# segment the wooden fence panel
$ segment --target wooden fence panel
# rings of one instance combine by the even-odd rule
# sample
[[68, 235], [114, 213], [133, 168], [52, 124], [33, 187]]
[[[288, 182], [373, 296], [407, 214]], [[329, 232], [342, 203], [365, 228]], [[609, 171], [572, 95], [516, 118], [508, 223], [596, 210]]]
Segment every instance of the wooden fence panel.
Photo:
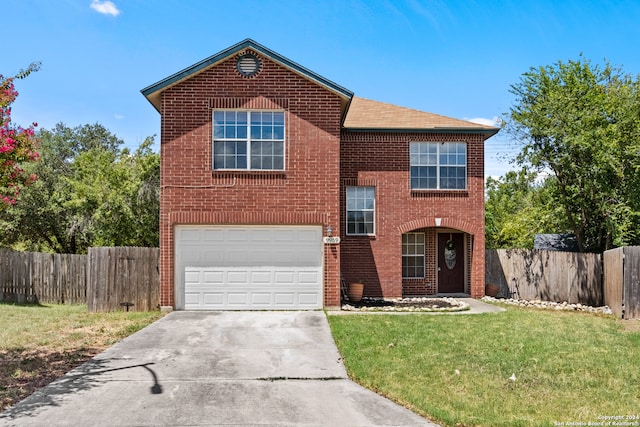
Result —
[[623, 293], [625, 313], [624, 314], [624, 319], [635, 319], [640, 318], [640, 246], [624, 247], [624, 289]]
[[587, 254], [541, 250], [512, 249], [486, 250], [485, 277], [487, 283], [498, 284], [501, 288], [501, 296], [523, 299], [576, 303], [591, 305], [603, 305], [601, 256], [597, 254]]
[[0, 301], [55, 303], [85, 303], [86, 299], [86, 256], [12, 251], [8, 249], [0, 249]]
[[116, 248], [89, 248], [87, 274], [88, 278], [87, 287], [87, 302], [89, 311], [116, 311], [125, 309], [122, 304], [132, 304], [129, 309], [133, 311], [147, 311], [156, 309], [159, 304], [159, 248], [118, 247]]
[[604, 304], [608, 306], [616, 316], [621, 318], [623, 315], [623, 266], [624, 248], [617, 248], [611, 250], [605, 251], [603, 255], [604, 267]]

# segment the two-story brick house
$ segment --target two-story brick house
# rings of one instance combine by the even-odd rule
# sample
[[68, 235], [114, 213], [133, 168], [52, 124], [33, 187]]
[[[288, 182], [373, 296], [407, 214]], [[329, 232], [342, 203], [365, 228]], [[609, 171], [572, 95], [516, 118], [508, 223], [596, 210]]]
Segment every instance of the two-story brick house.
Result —
[[463, 292], [477, 298], [484, 295], [484, 141], [497, 132], [496, 128], [359, 98], [351, 92], [248, 38], [141, 91], [161, 116], [161, 306], [176, 309], [309, 309], [339, 307], [341, 281], [365, 280], [365, 295], [386, 298]]

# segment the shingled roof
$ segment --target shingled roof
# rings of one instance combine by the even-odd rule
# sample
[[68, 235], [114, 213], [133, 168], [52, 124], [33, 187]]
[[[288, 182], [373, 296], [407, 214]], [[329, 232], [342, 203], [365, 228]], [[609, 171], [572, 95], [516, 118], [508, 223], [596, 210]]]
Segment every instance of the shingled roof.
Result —
[[388, 130], [397, 131], [401, 130], [416, 131], [431, 131], [474, 132], [485, 133], [491, 136], [498, 132], [498, 128], [421, 111], [353, 96], [342, 127], [350, 130]]

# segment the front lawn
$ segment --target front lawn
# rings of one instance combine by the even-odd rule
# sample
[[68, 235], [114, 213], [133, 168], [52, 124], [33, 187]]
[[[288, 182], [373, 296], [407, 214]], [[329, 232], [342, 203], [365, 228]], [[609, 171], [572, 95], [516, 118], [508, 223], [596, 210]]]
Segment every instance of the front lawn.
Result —
[[[357, 382], [408, 407], [427, 418], [447, 426], [525, 426], [604, 425], [609, 421], [630, 423], [621, 425], [640, 425], [640, 334], [637, 321], [621, 321], [613, 318], [583, 313], [547, 311], [508, 307], [506, 312], [474, 315], [328, 315], [334, 338], [350, 375]], [[624, 417], [617, 420], [605, 417]]]
[[23, 305], [0, 303], [0, 411], [19, 401], [95, 355], [119, 340], [141, 329], [162, 316], [161, 312], [134, 312], [88, 313], [86, 305]]

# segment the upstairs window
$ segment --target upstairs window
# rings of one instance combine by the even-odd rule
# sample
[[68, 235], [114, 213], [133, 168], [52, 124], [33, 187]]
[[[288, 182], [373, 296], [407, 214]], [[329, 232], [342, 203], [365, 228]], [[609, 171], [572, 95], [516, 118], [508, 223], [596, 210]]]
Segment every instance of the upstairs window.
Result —
[[264, 111], [213, 111], [213, 170], [233, 169], [252, 170], [284, 170], [285, 121], [284, 112]]
[[466, 143], [449, 143], [411, 142], [410, 147], [410, 177], [412, 190], [466, 190], [467, 161]]
[[348, 186], [346, 190], [347, 235], [374, 235], [375, 199], [375, 192], [374, 187], [362, 187]]

